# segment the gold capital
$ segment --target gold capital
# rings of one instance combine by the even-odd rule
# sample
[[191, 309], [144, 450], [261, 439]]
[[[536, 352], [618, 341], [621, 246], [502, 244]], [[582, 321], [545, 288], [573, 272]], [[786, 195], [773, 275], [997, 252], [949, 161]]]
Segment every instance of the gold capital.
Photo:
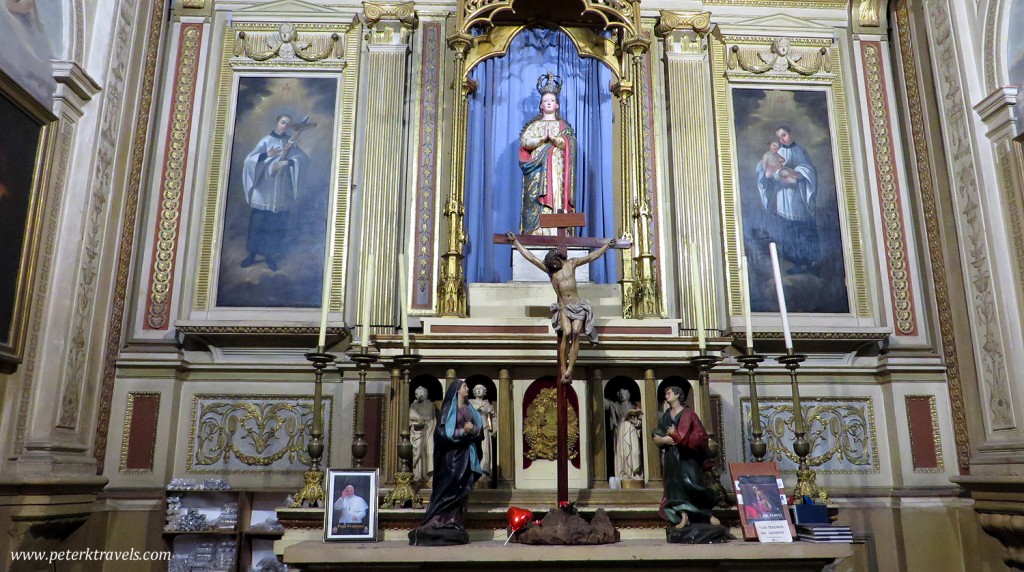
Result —
[[660, 12], [659, 21], [655, 28], [656, 33], [663, 36], [671, 33], [680, 31], [685, 32], [692, 31], [702, 36], [707, 34], [712, 28], [711, 16], [711, 12], [694, 12], [672, 11], [664, 10]]

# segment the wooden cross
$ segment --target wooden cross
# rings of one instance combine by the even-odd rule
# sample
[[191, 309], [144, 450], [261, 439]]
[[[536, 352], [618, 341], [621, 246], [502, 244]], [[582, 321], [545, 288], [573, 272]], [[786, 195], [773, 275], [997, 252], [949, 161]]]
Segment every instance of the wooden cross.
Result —
[[[570, 213], [544, 214], [540, 215], [540, 228], [558, 228], [557, 236], [520, 235], [516, 237], [523, 246], [534, 246], [554, 248], [567, 257], [567, 247], [599, 248], [605, 245], [609, 239], [605, 238], [568, 237], [568, 228], [585, 226], [585, 217], [583, 213], [574, 212]], [[562, 381], [566, 364], [559, 353], [558, 377], [556, 382], [557, 392], [557, 500], [559, 506], [563, 502], [568, 502], [568, 458], [567, 389]], [[629, 248], [631, 244], [629, 240], [617, 239], [614, 248], [619, 249]], [[505, 234], [494, 234], [494, 243], [504, 244], [508, 242]]]

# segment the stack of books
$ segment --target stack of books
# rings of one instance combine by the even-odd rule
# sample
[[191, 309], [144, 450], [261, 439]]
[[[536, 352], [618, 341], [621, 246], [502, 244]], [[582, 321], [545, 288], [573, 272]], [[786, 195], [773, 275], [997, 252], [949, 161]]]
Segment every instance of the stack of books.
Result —
[[801, 540], [816, 543], [851, 543], [853, 540], [852, 532], [850, 526], [843, 526], [824, 524], [803, 524], [797, 526], [798, 538]]

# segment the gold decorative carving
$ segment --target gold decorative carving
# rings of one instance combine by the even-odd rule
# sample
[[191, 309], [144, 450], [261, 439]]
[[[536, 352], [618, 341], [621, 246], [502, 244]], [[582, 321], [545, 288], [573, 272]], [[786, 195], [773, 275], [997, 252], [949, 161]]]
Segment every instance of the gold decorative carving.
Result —
[[[620, 28], [628, 35], [635, 35], [639, 33], [640, 25], [640, 0], [580, 0], [584, 8], [581, 15], [594, 14], [603, 20], [605, 29]], [[494, 17], [504, 12], [514, 11], [515, 0], [460, 0], [457, 12], [459, 34], [468, 34], [475, 26], [492, 27]]]
[[861, 26], [872, 27], [877, 27], [881, 24], [880, 11], [880, 5], [883, 0], [859, 0], [858, 13], [858, 22]]
[[163, 168], [160, 210], [157, 220], [157, 233], [151, 269], [146, 318], [146, 328], [159, 330], [167, 328], [170, 311], [170, 304], [179, 226], [184, 174], [186, 165], [187, 145], [192, 118], [193, 97], [198, 69], [197, 62], [202, 31], [202, 25], [185, 25], [182, 30], [174, 100]]
[[315, 62], [331, 58], [340, 59], [344, 57], [344, 47], [337, 32], [326, 34], [309, 34], [300, 39], [294, 25], [288, 23], [280, 24], [277, 34], [257, 33], [247, 33], [243, 30], [237, 31], [234, 52], [235, 57], [244, 56], [252, 60], [261, 62], [276, 58], [287, 60], [299, 59], [306, 62]]
[[189, 9], [203, 9], [205, 6], [205, 0], [182, 0], [182, 7]]
[[[130, 428], [133, 416], [134, 402], [137, 397], [156, 397], [158, 405], [161, 394], [157, 392], [130, 392], [128, 396], [126, 407], [125, 419], [122, 430], [122, 444], [120, 456], [120, 462], [119, 473], [124, 474], [140, 474], [151, 473], [152, 469], [127, 469], [127, 460]], [[149, 467], [154, 467], [156, 447], [154, 447], [149, 460]]]
[[96, 426], [94, 453], [100, 475], [104, 468], [114, 383], [123, 334], [124, 311], [131, 268], [130, 264], [134, 246], [143, 168], [150, 134], [149, 126], [153, 103], [155, 72], [159, 52], [158, 48], [164, 22], [162, 4], [154, 3], [149, 18], [149, 28], [147, 33], [145, 62], [143, 66], [141, 95], [134, 124], [134, 132], [128, 178], [124, 194], [125, 204], [116, 264], [116, 273], [103, 361], [103, 368], [99, 398], [99, 411]]
[[708, 6], [732, 6], [755, 7], [778, 7], [800, 9], [830, 9], [845, 10], [848, 8], [850, 0], [707, 0], [704, 4]]
[[799, 50], [791, 48], [791, 39], [784, 37], [774, 38], [769, 47], [742, 47], [738, 45], [730, 46], [729, 69], [734, 69], [738, 66], [744, 70], [754, 74], [795, 72], [802, 75], [809, 76], [822, 72], [828, 73], [832, 72], [832, 66], [829, 48], [823, 47], [816, 50]]
[[[530, 459], [539, 459], [556, 460], [558, 444], [557, 439], [557, 388], [552, 388], [542, 389], [527, 409], [523, 433], [524, 439], [531, 449], [526, 456]], [[569, 405], [567, 409], [568, 450], [570, 459], [576, 458], [579, 453], [574, 448], [579, 439], [579, 420], [575, 408]]]
[[[866, 397], [834, 398], [813, 397], [804, 399], [801, 407], [807, 430], [806, 436], [811, 446], [811, 453], [806, 462], [820, 473], [863, 473], [862, 466], [877, 473], [880, 469], [872, 400]], [[766, 461], [781, 461], [788, 458], [794, 465], [800, 461], [792, 449], [794, 424], [792, 403], [783, 399], [763, 399], [759, 399], [761, 420], [768, 446]], [[744, 420], [743, 429], [744, 443], [750, 432], [750, 401], [747, 396], [741, 399]], [[830, 468], [820, 468], [827, 463], [837, 466]]]
[[[284, 460], [288, 466], [285, 470], [298, 470], [310, 463], [306, 448], [306, 435], [310, 433], [313, 420], [312, 399], [308, 396], [264, 395], [233, 395], [227, 396], [195, 395], [193, 405], [193, 413], [190, 428], [187, 468], [188, 472], [202, 472], [211, 470], [246, 471], [245, 467], [265, 468]], [[333, 398], [324, 397], [324, 408], [328, 410]]]
[[[914, 398], [927, 399], [929, 404], [932, 429], [933, 442], [931, 444], [934, 448], [936, 455], [937, 466], [934, 468], [915, 468], [913, 472], [922, 473], [943, 473], [944, 469], [939, 422], [936, 400], [935, 395], [915, 395], [907, 394], [905, 397], [905, 406], [908, 423], [910, 419], [910, 400]], [[908, 431], [908, 435], [911, 445], [911, 454], [913, 455], [914, 447], [913, 432]]]
[[893, 141], [889, 128], [888, 98], [882, 82], [879, 42], [864, 42], [862, 46], [870, 111], [868, 115], [870, 123], [880, 198], [885, 230], [885, 247], [894, 316], [898, 333], [905, 335], [914, 335], [917, 330], [915, 321], [902, 213], [900, 207], [898, 181], [894, 159]]
[[[613, 82], [618, 81], [622, 72], [615, 42], [591, 28], [564, 26], [558, 26], [558, 29], [565, 33], [575, 45], [580, 57], [597, 59], [609, 67], [613, 75]], [[473, 37], [466, 56], [466, 65], [462, 77], [466, 80], [473, 68], [484, 60], [505, 55], [512, 41], [526, 26], [519, 25], [515, 26], [497, 26]]]
[[417, 23], [417, 19], [414, 2], [407, 2], [399, 4], [383, 4], [367, 2], [363, 2], [363, 20], [367, 26], [372, 26], [377, 23], [386, 20], [397, 21], [405, 26], [412, 27]]
[[933, 292], [936, 302], [940, 332], [945, 360], [957, 455], [957, 464], [961, 472], [969, 471], [970, 447], [955, 334], [942, 245], [941, 226], [939, 219], [925, 120], [916, 57], [910, 36], [911, 24], [906, 0], [897, 0], [894, 9], [900, 53], [903, 62], [904, 78], [913, 147], [913, 162], [920, 193], [929, 253]]
[[674, 31], [693, 31], [700, 35], [706, 34], [712, 29], [711, 16], [711, 12], [686, 12], [662, 10], [655, 31], [660, 35], [666, 35]]
[[[204, 325], [199, 326], [176, 326], [177, 331], [184, 334], [206, 335], [213, 334], [236, 334], [259, 335], [317, 335], [321, 329], [317, 326], [257, 326], [253, 325], [235, 326]], [[350, 338], [351, 332], [345, 327], [327, 327], [328, 336], [340, 336], [344, 338]]]

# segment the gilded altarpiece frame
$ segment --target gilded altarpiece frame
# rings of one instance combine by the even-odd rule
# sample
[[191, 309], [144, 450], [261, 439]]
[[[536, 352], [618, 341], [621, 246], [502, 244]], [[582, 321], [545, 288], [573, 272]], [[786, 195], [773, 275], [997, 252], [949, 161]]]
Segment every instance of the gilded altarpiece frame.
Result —
[[[752, 177], [742, 169], [753, 172], [775, 152], [768, 146], [779, 137], [777, 125], [789, 125], [785, 118], [760, 120], [765, 125], [763, 147], [755, 156], [739, 137], [750, 120], [738, 116], [737, 106], [743, 99], [774, 98], [784, 101], [775, 107], [786, 107], [790, 118], [804, 109], [815, 109], [820, 124], [816, 126], [821, 144], [808, 152], [818, 163], [819, 175], [824, 174], [829, 186], [818, 193], [830, 192], [833, 226], [824, 229], [833, 232], [834, 255], [842, 259], [842, 268], [823, 279], [817, 263], [804, 266], [785, 261], [783, 271], [817, 277], [819, 282], [842, 280], [844, 286], [817, 309], [790, 309], [790, 322], [802, 331], [825, 331], [860, 332], [877, 329], [869, 288], [860, 211], [860, 190], [855, 178], [842, 55], [839, 46], [832, 37], [797, 38], [725, 34], [711, 38], [713, 79], [720, 183], [729, 297], [729, 314], [734, 317], [744, 315], [740, 293], [740, 262], [748, 250], [749, 230], [745, 225], [744, 211], [750, 203], [762, 202], [744, 195], [759, 195], [758, 175]], [[758, 309], [756, 298], [752, 293], [755, 330], [778, 331], [777, 305]], [[760, 286], [755, 258], [751, 258], [751, 289]], [[800, 301], [801, 295], [787, 286], [787, 300]], [[799, 171], [792, 159], [783, 157], [792, 171]], [[790, 129], [800, 144], [800, 126]], [[762, 276], [770, 286], [771, 268]], [[767, 263], [767, 239], [763, 255], [760, 263]]]
[[[197, 259], [196, 277], [190, 321], [213, 322], [230, 320], [271, 324], [305, 319], [312, 321], [319, 315], [320, 301], [309, 298], [301, 303], [223, 303], [222, 288], [226, 209], [230, 194], [241, 192], [240, 188], [229, 188], [229, 180], [236, 182], [242, 179], [239, 162], [233, 160], [239, 99], [239, 85], [248, 82], [254, 84], [257, 92], [269, 86], [333, 83], [333, 119], [321, 127], [318, 136], [330, 142], [317, 152], [329, 155], [329, 185], [326, 203], [326, 234], [320, 254], [330, 278], [314, 287], [320, 293], [324, 284], [330, 293], [329, 310], [339, 322], [343, 305], [345, 267], [340, 261], [346, 260], [349, 190], [352, 178], [352, 159], [357, 90], [358, 56], [360, 35], [358, 26], [337, 24], [241, 22], [236, 20], [225, 29], [216, 93], [216, 112], [212, 122], [213, 132]], [[296, 104], [292, 126], [316, 123], [316, 117], [306, 118], [301, 106]], [[242, 260], [276, 273], [267, 261], [258, 256], [255, 261]], [[327, 268], [327, 250], [333, 239], [333, 263]], [[270, 132], [273, 125], [267, 125], [265, 131]]]

